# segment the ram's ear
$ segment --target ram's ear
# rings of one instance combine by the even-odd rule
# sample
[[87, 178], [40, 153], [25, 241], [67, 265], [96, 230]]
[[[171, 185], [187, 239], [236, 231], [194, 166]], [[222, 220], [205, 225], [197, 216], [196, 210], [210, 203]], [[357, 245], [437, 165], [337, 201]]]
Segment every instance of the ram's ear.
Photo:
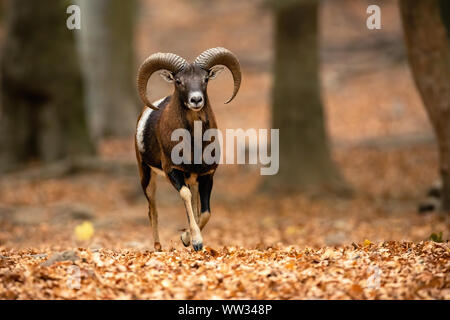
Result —
[[167, 70], [162, 70], [159, 74], [164, 80], [170, 83], [174, 82], [174, 77], [173, 73]]
[[208, 76], [210, 80], [215, 79], [224, 69], [224, 67], [220, 66], [213, 66], [209, 71], [209, 76]]

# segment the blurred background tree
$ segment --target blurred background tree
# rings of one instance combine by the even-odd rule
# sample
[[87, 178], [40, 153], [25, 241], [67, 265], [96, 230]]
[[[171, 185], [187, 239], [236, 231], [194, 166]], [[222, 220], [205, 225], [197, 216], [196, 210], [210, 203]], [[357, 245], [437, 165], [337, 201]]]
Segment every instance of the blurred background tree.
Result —
[[94, 153], [94, 146], [89, 137], [83, 105], [83, 89], [80, 68], [77, 57], [73, 32], [68, 32], [65, 22], [67, 18], [66, 9], [69, 3], [65, 1], [44, 0], [40, 1], [14, 0], [5, 2], [4, 18], [6, 31], [3, 47], [1, 66], [1, 82], [2, 116], [0, 120], [0, 171], [5, 171], [26, 163], [33, 159], [39, 160], [45, 163], [73, 156], [80, 156]]
[[442, 20], [446, 29], [447, 33], [447, 37], [449, 40], [450, 42], [450, 1], [446, 0], [439, 0], [440, 9]]
[[268, 1], [274, 13], [274, 76], [272, 110], [272, 127], [280, 129], [280, 169], [277, 175], [269, 177], [265, 182], [268, 189], [311, 190], [321, 189], [325, 187], [335, 191], [348, 190], [331, 156], [324, 111], [321, 97], [319, 70], [318, 12], [319, 8], [319, 1], [313, 0], [285, 0], [281, 1]]
[[139, 107], [135, 87], [135, 74], [137, 67], [135, 63], [134, 39], [137, 5], [135, 0], [78, 0], [82, 13], [82, 27], [78, 39], [82, 62], [84, 79], [86, 84], [86, 105], [89, 118], [89, 124], [91, 132], [96, 141], [101, 138], [108, 137], [120, 137], [129, 136], [134, 130]]
[[400, 7], [403, 23], [407, 50], [412, 73], [416, 84], [433, 126], [437, 139], [440, 157], [440, 173], [443, 181], [442, 202], [444, 210], [450, 210], [450, 54], [449, 31], [443, 23], [443, 19], [448, 22], [448, 12], [439, 10], [448, 8], [448, 4], [444, 4], [438, 0], [400, 0]]

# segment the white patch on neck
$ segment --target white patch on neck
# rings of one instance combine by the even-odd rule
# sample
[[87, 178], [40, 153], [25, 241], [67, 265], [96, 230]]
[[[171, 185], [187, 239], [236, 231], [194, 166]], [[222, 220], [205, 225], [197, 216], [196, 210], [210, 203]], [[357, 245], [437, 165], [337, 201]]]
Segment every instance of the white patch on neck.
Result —
[[[144, 138], [144, 133], [146, 126], [148, 120], [150, 115], [153, 111], [154, 110], [148, 107], [147, 107], [142, 114], [142, 115], [138, 123], [136, 133], [136, 139], [138, 147], [140, 153], [144, 153], [145, 151]], [[165, 97], [153, 102], [154, 106], [158, 107], [167, 97]]]

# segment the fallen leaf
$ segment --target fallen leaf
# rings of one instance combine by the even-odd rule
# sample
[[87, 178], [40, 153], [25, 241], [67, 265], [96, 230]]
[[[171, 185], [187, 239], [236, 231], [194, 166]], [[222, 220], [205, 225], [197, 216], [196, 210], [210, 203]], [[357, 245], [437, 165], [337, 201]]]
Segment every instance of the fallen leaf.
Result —
[[364, 246], [367, 247], [371, 245], [372, 243], [370, 240], [366, 239], [365, 239], [363, 243]]
[[81, 241], [85, 241], [90, 239], [93, 236], [94, 232], [94, 227], [92, 223], [87, 221], [86, 221], [81, 224], [75, 227], [75, 234], [77, 239]]

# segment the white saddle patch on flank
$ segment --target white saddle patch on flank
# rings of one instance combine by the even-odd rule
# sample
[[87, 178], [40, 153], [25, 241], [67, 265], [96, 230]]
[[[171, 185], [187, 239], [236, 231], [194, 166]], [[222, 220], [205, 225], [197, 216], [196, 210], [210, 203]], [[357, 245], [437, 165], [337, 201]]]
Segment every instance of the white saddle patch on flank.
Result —
[[[138, 123], [136, 133], [136, 139], [139, 151], [142, 153], [146, 152], [145, 151], [144, 140], [144, 133], [146, 126], [148, 120], [150, 115], [154, 110], [148, 107], [144, 110], [144, 111]], [[166, 99], [166, 97], [165, 97], [153, 102], [154, 106], [158, 107], [161, 103], [162, 101]]]

